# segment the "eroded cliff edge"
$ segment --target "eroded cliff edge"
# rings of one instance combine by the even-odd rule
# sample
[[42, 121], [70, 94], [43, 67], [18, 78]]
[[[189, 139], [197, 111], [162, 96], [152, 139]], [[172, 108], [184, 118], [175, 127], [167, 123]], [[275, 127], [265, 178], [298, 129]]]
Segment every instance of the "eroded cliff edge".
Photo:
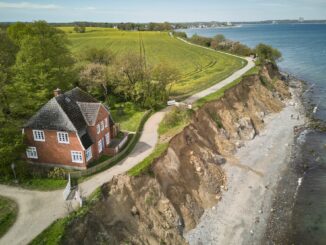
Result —
[[284, 107], [283, 100], [290, 96], [286, 84], [280, 80], [281, 76], [273, 65], [267, 65], [261, 71], [259, 75], [246, 76], [239, 84], [228, 90], [221, 99], [208, 103], [194, 113], [190, 124], [180, 133], [171, 139], [167, 150], [153, 165], [150, 172], [137, 177], [123, 175], [116, 177], [110, 182], [102, 186], [102, 195], [99, 201], [92, 206], [86, 215], [75, 220], [70, 224], [63, 239], [62, 244], [186, 244], [181, 233], [195, 227], [206, 208], [211, 208], [221, 197], [221, 189], [227, 189], [227, 179], [223, 172], [221, 165], [232, 161], [233, 155], [237, 148], [242, 146], [243, 141], [253, 139], [264, 126], [264, 118], [267, 114], [280, 111]]

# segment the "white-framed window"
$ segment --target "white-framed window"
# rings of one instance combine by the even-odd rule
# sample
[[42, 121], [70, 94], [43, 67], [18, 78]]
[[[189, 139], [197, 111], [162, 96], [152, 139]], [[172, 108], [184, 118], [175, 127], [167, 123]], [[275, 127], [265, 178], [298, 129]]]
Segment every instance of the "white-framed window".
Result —
[[43, 130], [33, 130], [33, 134], [35, 142], [36, 141], [45, 141], [45, 137], [44, 132]]
[[83, 159], [82, 152], [80, 151], [71, 151], [72, 162], [77, 163], [83, 163]]
[[108, 118], [105, 118], [105, 128], [109, 127], [108, 126]]
[[59, 144], [60, 143], [69, 144], [69, 136], [67, 132], [57, 132], [57, 136]]
[[86, 161], [88, 162], [92, 157], [92, 147], [89, 147], [86, 151]]
[[97, 124], [96, 128], [97, 130], [97, 134], [101, 133], [100, 132], [100, 124]]
[[34, 159], [38, 159], [37, 151], [36, 147], [28, 147], [26, 150], [26, 152], [27, 158]]
[[106, 133], [108, 134], [105, 134], [106, 145], [109, 145], [110, 141], [110, 133]]
[[102, 151], [102, 140], [99, 140], [98, 143], [98, 152], [101, 153]]
[[104, 121], [101, 121], [100, 126], [101, 124], [101, 131], [105, 130], [104, 129]]

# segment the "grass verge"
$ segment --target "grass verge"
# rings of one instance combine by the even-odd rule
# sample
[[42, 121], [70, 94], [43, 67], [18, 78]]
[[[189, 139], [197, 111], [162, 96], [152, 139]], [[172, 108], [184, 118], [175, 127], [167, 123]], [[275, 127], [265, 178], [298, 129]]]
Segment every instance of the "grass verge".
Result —
[[163, 144], [158, 144], [150, 155], [142, 161], [128, 171], [128, 174], [131, 176], [137, 176], [149, 170], [150, 167], [155, 160], [163, 154], [168, 147], [168, 143], [161, 143]]
[[200, 99], [195, 102], [193, 106], [194, 109], [197, 109], [201, 107], [208, 102], [216, 100], [220, 98], [224, 95], [225, 91], [233, 87], [239, 83], [240, 83], [243, 78], [243, 77], [259, 73], [259, 67], [255, 66], [245, 73], [244, 75], [225, 86], [219, 90]]
[[61, 189], [65, 187], [67, 183], [67, 180], [61, 179], [41, 178], [36, 178], [32, 177], [28, 178], [27, 177], [24, 179], [20, 179], [18, 184], [14, 183], [12, 179], [10, 180], [0, 180], [0, 183], [6, 185], [12, 186], [16, 186], [27, 189], [31, 190], [48, 191], [56, 190]]
[[30, 178], [32, 179], [27, 179], [22, 181], [20, 184], [21, 187], [28, 189], [46, 191], [48, 191], [61, 189], [65, 187], [67, 183], [67, 180], [61, 179], [40, 178], [39, 178]]
[[10, 199], [0, 196], [0, 238], [7, 232], [14, 223], [17, 217], [18, 211], [18, 206], [16, 202]]

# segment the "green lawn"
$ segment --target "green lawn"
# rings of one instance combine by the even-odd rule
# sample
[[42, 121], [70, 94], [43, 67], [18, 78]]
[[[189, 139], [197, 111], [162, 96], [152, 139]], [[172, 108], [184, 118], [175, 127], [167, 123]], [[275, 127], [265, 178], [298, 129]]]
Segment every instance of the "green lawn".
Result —
[[118, 54], [130, 52], [140, 52], [140, 45], [144, 46], [144, 50], [143, 54], [146, 58], [148, 64], [166, 63], [174, 67], [178, 68], [181, 74], [181, 79], [172, 86], [171, 97], [183, 98], [208, 87], [222, 80], [246, 64], [245, 60], [205, 49], [189, 45], [171, 36], [166, 32], [149, 32], [127, 31], [121, 31], [108, 28], [87, 28], [87, 33], [71, 33], [72, 27], [65, 27], [61, 28], [68, 33], [69, 40], [71, 41], [71, 50], [77, 54], [89, 47], [107, 48]]
[[13, 200], [0, 196], [0, 238], [5, 234], [14, 223], [16, 219], [18, 212], [18, 207], [16, 203]]
[[[126, 131], [135, 132], [139, 126], [140, 122], [144, 115], [146, 111], [141, 109], [133, 104], [129, 102], [114, 106], [116, 107], [110, 110], [111, 114], [112, 112], [112, 117], [114, 118], [115, 122], [119, 123], [120, 125], [121, 130]], [[118, 109], [119, 106], [124, 109]]]

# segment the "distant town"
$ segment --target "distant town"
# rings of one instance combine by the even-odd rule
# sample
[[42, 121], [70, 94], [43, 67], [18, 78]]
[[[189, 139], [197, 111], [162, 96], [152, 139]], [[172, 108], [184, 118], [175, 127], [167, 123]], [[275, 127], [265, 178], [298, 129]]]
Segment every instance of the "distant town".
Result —
[[[279, 20], [250, 21], [242, 22], [233, 22], [229, 21], [223, 22], [216, 21], [198, 22], [180, 22], [148, 23], [120, 22], [122, 23], [106, 22], [90, 22], [84, 21], [61, 23], [49, 23], [50, 25], [57, 26], [76, 26], [74, 25], [89, 27], [103, 27], [119, 29], [124, 30], [152, 31], [163, 31], [177, 29], [192, 29], [199, 28], [197, 29], [206, 28], [221, 28], [236, 27], [245, 24], [294, 24], [298, 23], [307, 24], [326, 24], [326, 20], [306, 20], [302, 17], [297, 18], [299, 19]], [[0, 22], [0, 26], [4, 27], [9, 26], [13, 22]]]

